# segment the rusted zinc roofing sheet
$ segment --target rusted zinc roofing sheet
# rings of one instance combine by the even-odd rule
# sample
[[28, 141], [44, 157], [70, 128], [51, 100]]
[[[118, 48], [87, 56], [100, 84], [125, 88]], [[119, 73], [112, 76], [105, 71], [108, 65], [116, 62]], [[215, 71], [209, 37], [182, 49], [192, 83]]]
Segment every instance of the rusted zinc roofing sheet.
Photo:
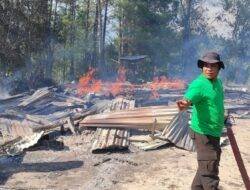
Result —
[[[95, 153], [104, 151], [117, 149], [121, 150], [128, 149], [129, 145], [129, 141], [128, 139], [130, 135], [130, 133], [129, 129], [106, 128], [97, 128], [97, 130], [95, 133], [94, 141], [92, 145], [92, 152]], [[123, 98], [118, 98], [113, 100], [110, 107], [106, 112], [109, 112], [115, 110], [131, 109], [134, 108], [135, 102], [134, 100], [127, 100]]]
[[143, 107], [137, 108], [130, 110], [124, 110], [106, 113], [103, 113], [89, 116], [83, 119], [80, 123], [81, 126], [96, 127], [107, 127], [126, 128], [130, 128], [151, 129], [154, 122], [156, 121], [155, 125], [157, 130], [162, 130], [165, 128], [166, 124], [169, 124], [173, 118], [178, 112], [177, 108], [175, 107], [176, 108], [169, 106], [154, 106], [150, 107]]

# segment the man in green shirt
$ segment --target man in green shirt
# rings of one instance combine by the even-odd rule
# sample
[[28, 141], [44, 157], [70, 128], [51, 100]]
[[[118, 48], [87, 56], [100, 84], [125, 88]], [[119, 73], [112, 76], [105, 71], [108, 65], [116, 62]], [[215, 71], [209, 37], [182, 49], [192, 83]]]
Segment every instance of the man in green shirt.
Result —
[[197, 152], [198, 168], [191, 187], [192, 190], [217, 190], [219, 182], [218, 171], [221, 152], [220, 145], [220, 138], [224, 124], [224, 97], [222, 83], [217, 77], [221, 68], [224, 68], [224, 63], [220, 60], [220, 56], [214, 52], [207, 52], [198, 62], [198, 67], [202, 69], [202, 73], [190, 84], [184, 96], [184, 100], [177, 101], [177, 105], [181, 111], [192, 105], [192, 113], [190, 134], [195, 144]]

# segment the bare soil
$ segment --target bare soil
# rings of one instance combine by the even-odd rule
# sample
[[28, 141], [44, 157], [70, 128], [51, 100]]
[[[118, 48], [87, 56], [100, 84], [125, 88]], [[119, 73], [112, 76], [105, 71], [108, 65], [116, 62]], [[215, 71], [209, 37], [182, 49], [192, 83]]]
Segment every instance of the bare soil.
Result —
[[[0, 158], [0, 189], [46, 189], [64, 190], [68, 189], [77, 190], [136, 190], [164, 190], [168, 189], [185, 190], [190, 189], [190, 185], [195, 174], [197, 165], [196, 160], [196, 153], [187, 151], [171, 146], [164, 147], [158, 150], [148, 151], [147, 152], [140, 150], [135, 147], [131, 147], [129, 151], [123, 152], [111, 152], [99, 154], [92, 154], [90, 150], [93, 138], [93, 132], [89, 131], [77, 136], [70, 135], [57, 137], [57, 141], [64, 143], [64, 149], [56, 148], [50, 144], [27, 150], [23, 155], [14, 157], [4, 157]], [[230, 145], [228, 144], [222, 147], [222, 154], [220, 166], [220, 190], [236, 190], [245, 189], [244, 185], [232, 152]], [[234, 129], [236, 138], [248, 173], [250, 173], [250, 119], [239, 119]]]

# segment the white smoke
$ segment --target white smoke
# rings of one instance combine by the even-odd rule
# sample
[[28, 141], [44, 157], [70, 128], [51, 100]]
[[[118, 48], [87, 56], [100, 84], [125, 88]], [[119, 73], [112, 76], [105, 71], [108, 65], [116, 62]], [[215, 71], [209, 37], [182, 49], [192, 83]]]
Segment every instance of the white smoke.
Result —
[[10, 96], [9, 91], [10, 93], [10, 84], [9, 80], [10, 81], [8, 77], [6, 75], [5, 76], [3, 72], [0, 72], [0, 99], [4, 99], [9, 97]]
[[8, 90], [4, 87], [2, 86], [0, 86], [0, 99], [4, 99], [10, 97]]

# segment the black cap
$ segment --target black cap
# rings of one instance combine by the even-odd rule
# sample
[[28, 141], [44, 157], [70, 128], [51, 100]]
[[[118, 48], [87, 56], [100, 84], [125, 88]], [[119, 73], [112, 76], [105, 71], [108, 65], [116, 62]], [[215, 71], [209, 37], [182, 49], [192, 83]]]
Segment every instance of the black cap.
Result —
[[221, 69], [222, 67], [223, 69], [225, 68], [224, 64], [220, 59], [220, 57], [218, 53], [214, 52], [207, 52], [202, 58], [198, 60], [198, 64], [197, 62], [199, 68], [202, 68], [204, 64], [205, 63], [209, 63], [213, 64], [214, 63], [218, 63]]

